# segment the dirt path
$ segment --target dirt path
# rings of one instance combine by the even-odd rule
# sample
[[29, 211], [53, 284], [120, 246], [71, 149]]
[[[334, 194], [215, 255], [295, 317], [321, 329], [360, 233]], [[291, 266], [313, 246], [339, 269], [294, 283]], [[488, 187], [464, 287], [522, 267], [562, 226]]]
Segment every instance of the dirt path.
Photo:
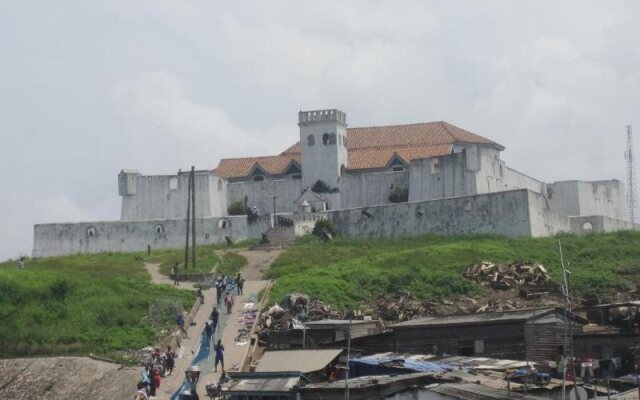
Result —
[[[235, 252], [247, 258], [247, 264], [239, 271], [245, 280], [244, 291], [243, 295], [238, 296], [233, 292], [235, 304], [231, 314], [227, 314], [223, 306], [221, 310], [220, 327], [214, 334], [213, 341], [221, 340], [225, 348], [225, 368], [232, 371], [234, 366], [240, 365], [244, 358], [247, 346], [239, 346], [235, 344], [235, 339], [241, 326], [239, 320], [245, 304], [256, 298], [258, 293], [267, 285], [267, 281], [261, 280], [264, 274], [282, 251], [260, 251], [240, 250]], [[158, 392], [158, 399], [169, 399], [181, 386], [184, 376], [184, 372], [189, 366], [193, 358], [198, 352], [200, 347], [202, 331], [212, 309], [216, 302], [215, 288], [203, 290], [204, 302], [194, 317], [194, 325], [187, 327], [189, 338], [181, 341], [180, 349], [173, 349], [179, 354], [173, 374], [164, 379]], [[205, 385], [210, 382], [217, 382], [220, 374], [220, 367], [217, 373], [213, 373], [213, 367], [215, 355], [213, 350], [208, 358], [199, 364], [202, 370], [202, 374], [198, 388], [198, 393], [202, 395], [205, 391]], [[152, 283], [173, 285], [173, 280], [159, 272], [159, 264], [148, 263], [144, 265], [150, 274]], [[180, 282], [177, 286], [184, 289], [194, 290], [193, 283], [189, 282]]]
[[244, 266], [240, 272], [246, 281], [263, 280], [264, 275], [271, 265], [282, 252], [282, 250], [261, 251], [259, 250], [243, 250], [235, 252], [243, 256], [247, 259], [247, 265]]

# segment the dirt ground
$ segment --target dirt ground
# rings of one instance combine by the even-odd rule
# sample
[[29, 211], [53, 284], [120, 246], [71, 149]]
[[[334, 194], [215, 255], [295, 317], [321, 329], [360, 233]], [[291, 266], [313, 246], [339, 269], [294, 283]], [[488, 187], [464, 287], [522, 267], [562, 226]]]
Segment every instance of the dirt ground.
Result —
[[42, 399], [53, 400], [64, 400], [82, 398], [97, 400], [126, 399], [132, 396], [135, 386], [139, 379], [139, 368], [124, 367], [120, 365], [96, 360], [86, 357], [53, 357], [49, 358], [17, 359], [0, 360], [0, 399], [27, 400], [38, 400]]

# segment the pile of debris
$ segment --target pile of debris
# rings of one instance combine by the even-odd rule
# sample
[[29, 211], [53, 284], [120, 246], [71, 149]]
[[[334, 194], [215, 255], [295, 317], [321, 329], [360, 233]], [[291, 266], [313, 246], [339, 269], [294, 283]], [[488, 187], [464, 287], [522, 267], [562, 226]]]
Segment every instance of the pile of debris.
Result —
[[399, 293], [393, 296], [378, 296], [374, 302], [375, 309], [371, 310], [375, 317], [387, 321], [403, 321], [426, 315], [431, 315], [435, 313], [436, 303], [428, 301], [413, 298], [410, 293]]
[[278, 305], [274, 305], [265, 313], [261, 316], [260, 327], [261, 330], [275, 331], [285, 331], [289, 329], [299, 329], [303, 328], [303, 323], [309, 321], [315, 321], [334, 317], [329, 306], [318, 300], [311, 300], [307, 294], [294, 293], [289, 295]]
[[552, 281], [546, 268], [539, 264], [534, 264], [518, 262], [507, 265], [503, 264], [496, 264], [489, 262], [481, 262], [483, 263], [467, 266], [463, 272], [463, 276], [476, 282], [483, 286], [501, 290], [516, 289], [524, 289], [525, 296], [535, 293], [539, 294], [551, 291], [555, 289], [555, 285]]

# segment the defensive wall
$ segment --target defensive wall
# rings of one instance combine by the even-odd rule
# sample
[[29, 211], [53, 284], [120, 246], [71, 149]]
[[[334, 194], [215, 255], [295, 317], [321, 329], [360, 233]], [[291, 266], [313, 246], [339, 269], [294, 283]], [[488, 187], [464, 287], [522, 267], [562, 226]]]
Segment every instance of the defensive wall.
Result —
[[[519, 189], [509, 191], [424, 201], [326, 211], [324, 213], [285, 215], [295, 221], [295, 234], [300, 235], [309, 234], [318, 218], [327, 218], [334, 223], [339, 234], [360, 237], [398, 237], [433, 233], [446, 235], [495, 234], [511, 237], [520, 236], [542, 237], [562, 232], [570, 232], [578, 234], [597, 233], [634, 229], [633, 225], [624, 221], [604, 216], [582, 216], [574, 217], [558, 214], [551, 209], [547, 200], [543, 195], [527, 189]], [[149, 245], [152, 249], [163, 248], [179, 248], [184, 246], [186, 226], [185, 220], [174, 219], [168, 220], [96, 222], [35, 225], [33, 256], [38, 257], [84, 253], [145, 251]], [[265, 214], [249, 225], [246, 216], [196, 218], [197, 245], [226, 242], [226, 236], [235, 242], [247, 239], [260, 238], [272, 224], [271, 215]]]
[[[83, 253], [146, 251], [148, 245], [153, 249], [179, 248], [185, 246], [186, 220], [173, 219], [169, 220], [125, 221], [42, 224], [34, 225], [34, 244], [33, 257], [56, 256]], [[200, 245], [226, 242], [226, 236], [235, 242], [251, 238], [259, 238], [270, 226], [270, 216], [263, 216], [249, 226], [246, 216], [229, 216], [231, 217], [196, 218], [196, 243]]]
[[377, 205], [390, 204], [389, 195], [394, 187], [409, 189], [409, 171], [365, 173], [354, 175], [347, 174], [340, 177], [339, 187], [340, 193], [340, 208], [347, 208], [360, 207], [368, 205]]
[[608, 232], [635, 228], [628, 222], [603, 216], [585, 217], [572, 217], [558, 214], [552, 210], [544, 196], [528, 189], [516, 189], [508, 191], [424, 201], [336, 210], [326, 212], [326, 217], [334, 223], [339, 234], [350, 236], [377, 237], [392, 237], [411, 236], [429, 233], [448, 235], [489, 234], [505, 235], [509, 237], [522, 236], [542, 237], [552, 235], [562, 232], [570, 232], [579, 234]]

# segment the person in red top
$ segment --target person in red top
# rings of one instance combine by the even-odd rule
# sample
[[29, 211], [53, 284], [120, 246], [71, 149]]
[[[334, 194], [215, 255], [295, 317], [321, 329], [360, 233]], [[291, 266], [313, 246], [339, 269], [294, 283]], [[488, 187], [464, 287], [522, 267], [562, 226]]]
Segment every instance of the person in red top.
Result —
[[156, 389], [160, 387], [161, 379], [159, 371], [155, 368], [153, 370], [153, 378], [154, 385]]

